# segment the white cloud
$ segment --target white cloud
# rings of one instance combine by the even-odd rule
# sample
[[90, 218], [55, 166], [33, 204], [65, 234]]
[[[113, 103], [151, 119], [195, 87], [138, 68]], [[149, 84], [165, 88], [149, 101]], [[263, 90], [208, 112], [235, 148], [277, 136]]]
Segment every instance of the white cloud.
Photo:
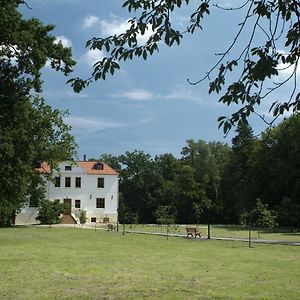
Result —
[[[83, 23], [82, 27], [85, 29], [95, 28], [95, 27], [99, 30], [98, 34], [104, 37], [119, 35], [126, 32], [130, 27], [132, 23], [128, 23], [129, 19], [125, 19], [112, 14], [111, 14], [109, 19], [100, 19], [100, 18], [93, 15], [90, 15], [86, 17], [83, 21]], [[138, 45], [141, 45], [147, 42], [149, 38], [154, 32], [150, 27], [148, 30], [146, 30], [144, 35], [140, 34], [137, 35], [137, 41]]]
[[125, 98], [129, 100], [138, 101], [162, 100], [173, 100], [186, 101], [203, 102], [203, 99], [199, 93], [195, 93], [191, 87], [178, 86], [173, 89], [167, 93], [162, 94], [156, 93], [153, 92], [145, 89], [132, 89], [120, 92], [121, 93], [113, 94], [112, 97], [119, 98]]
[[221, 0], [223, 1], [218, 1], [216, 4], [223, 8], [235, 8], [240, 7], [240, 3], [236, 3], [238, 2], [235, 0]]
[[143, 89], [130, 89], [132, 90], [125, 91], [120, 94], [116, 95], [113, 96], [118, 97], [122, 97], [126, 98], [130, 100], [139, 101], [148, 101], [153, 99], [154, 98], [154, 94], [150, 91]]
[[108, 129], [115, 128], [119, 128], [124, 126], [125, 125], [117, 122], [102, 119], [100, 120], [98, 119], [86, 118], [78, 116], [70, 116], [65, 119], [66, 123], [72, 126], [73, 130], [77, 132], [78, 133], [92, 133]]
[[91, 66], [92, 66], [97, 62], [103, 59], [105, 55], [104, 54], [102, 51], [96, 49], [94, 50], [88, 50], [86, 54], [81, 58], [81, 61], [83, 61], [87, 63]]
[[193, 92], [191, 87], [178, 87], [176, 88], [175, 88], [163, 97], [165, 98], [163, 99], [172, 100], [189, 100], [193, 101], [200, 102], [202, 101], [201, 96]]
[[[277, 68], [279, 75], [286, 77], [288, 77], [292, 75], [295, 70], [296, 65], [293, 65], [280, 63]], [[296, 71], [296, 75], [299, 76], [300, 74], [300, 67], [298, 64]]]
[[[292, 65], [287, 63], [286, 64], [280, 63], [279, 64], [277, 67], [278, 73], [279, 71], [279, 76], [288, 77], [292, 75], [295, 70], [296, 67], [296, 75], [299, 76], [300, 74], [300, 65], [296, 66], [296, 64]], [[288, 56], [289, 52], [287, 52], [284, 50], [279, 49], [277, 52], [285, 56], [286, 57]]]
[[98, 17], [91, 15], [87, 17], [86, 17], [83, 22], [83, 28], [90, 28], [98, 24], [99, 24], [100, 20]]
[[72, 47], [72, 43], [70, 39], [69, 39], [64, 36], [58, 36], [57, 38], [56, 36], [55, 42], [57, 43], [61, 42], [64, 47]]
[[[128, 19], [121, 18], [111, 14], [111, 18], [107, 20], [108, 19], [104, 20], [106, 19], [100, 21], [101, 34], [104, 36], [109, 36], [118, 35], [125, 32], [130, 28], [131, 24], [132, 23], [128, 23]], [[147, 29], [144, 35], [139, 34], [137, 37], [138, 44], [144, 44], [154, 32], [153, 33], [152, 29]]]
[[[128, 19], [121, 18], [111, 14], [110, 19], [104, 19], [100, 20], [98, 17], [92, 16], [85, 18], [83, 25], [84, 28], [88, 28], [92, 27], [96, 25], [100, 26], [101, 31], [101, 35], [104, 36], [118, 35], [125, 32], [130, 28], [131, 24], [132, 23], [128, 23]], [[141, 44], [145, 43], [154, 32], [150, 29], [146, 31], [144, 35], [139, 34], [137, 37], [138, 43]]]
[[100, 23], [102, 34], [106, 36], [114, 35], [118, 35], [124, 32], [131, 27], [127, 20], [120, 18], [118, 18], [114, 16], [112, 19], [108, 20], [101, 20]]

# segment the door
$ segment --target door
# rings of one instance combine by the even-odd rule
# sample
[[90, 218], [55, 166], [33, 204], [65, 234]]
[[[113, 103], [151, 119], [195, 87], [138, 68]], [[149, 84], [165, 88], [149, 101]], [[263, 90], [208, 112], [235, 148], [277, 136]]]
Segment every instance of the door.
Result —
[[69, 199], [64, 199], [64, 204], [68, 205], [67, 206], [66, 209], [64, 213], [64, 215], [71, 215], [71, 201], [73, 200]]

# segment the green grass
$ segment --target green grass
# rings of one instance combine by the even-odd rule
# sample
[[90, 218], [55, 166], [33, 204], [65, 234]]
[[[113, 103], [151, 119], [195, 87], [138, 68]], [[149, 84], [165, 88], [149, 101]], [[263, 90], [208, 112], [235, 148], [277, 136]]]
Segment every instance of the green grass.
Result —
[[168, 240], [160, 236], [129, 234], [124, 236], [120, 233], [101, 230], [62, 228], [51, 228], [36, 227], [32, 228], [0, 229], [0, 299], [127, 299], [289, 299], [299, 299], [300, 291], [300, 248], [294, 246], [266, 245], [257, 245], [249, 250], [245, 242], [236, 242], [174, 238]]
[[[270, 231], [262, 229], [252, 229], [252, 238], [257, 239], [278, 240], [287, 241], [300, 242], [300, 231], [292, 232], [287, 229], [281, 229], [279, 228], [274, 231]], [[243, 226], [233, 225], [211, 225], [211, 236], [216, 237], [221, 237], [244, 238], [248, 238], [248, 229]], [[140, 224], [136, 225], [126, 225], [126, 230], [141, 231], [162, 233], [166, 233], [167, 229], [167, 226], [151, 225], [145, 225]], [[175, 231], [173, 227], [170, 228], [170, 233], [186, 234], [185, 226], [178, 226]], [[205, 236], [207, 236], [207, 225], [200, 224], [199, 226], [201, 233]], [[197, 225], [187, 225], [190, 227], [194, 227]]]

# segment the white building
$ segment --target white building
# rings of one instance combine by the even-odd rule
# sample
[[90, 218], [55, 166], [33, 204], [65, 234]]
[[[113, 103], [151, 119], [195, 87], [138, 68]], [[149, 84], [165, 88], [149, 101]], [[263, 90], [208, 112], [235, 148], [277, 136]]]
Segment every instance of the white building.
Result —
[[[118, 196], [118, 173], [104, 162], [94, 161], [76, 161], [76, 163], [63, 162], [59, 164], [59, 171], [53, 171], [54, 182], [47, 181], [46, 186], [46, 199], [53, 200], [58, 200], [62, 203], [69, 204], [69, 208], [65, 211], [62, 222], [70, 223], [78, 219], [78, 214], [81, 210], [86, 212], [87, 222], [117, 222]], [[26, 224], [33, 223], [38, 212], [36, 207], [31, 207], [28, 205], [17, 215], [16, 224]], [[50, 172], [48, 165], [43, 163], [40, 171], [46, 172]]]

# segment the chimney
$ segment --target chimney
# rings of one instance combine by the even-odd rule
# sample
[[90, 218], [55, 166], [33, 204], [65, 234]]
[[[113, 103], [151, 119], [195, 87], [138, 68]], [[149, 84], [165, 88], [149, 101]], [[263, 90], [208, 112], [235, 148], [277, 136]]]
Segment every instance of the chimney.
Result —
[[84, 153], [83, 160], [84, 161], [86, 161], [86, 155]]

